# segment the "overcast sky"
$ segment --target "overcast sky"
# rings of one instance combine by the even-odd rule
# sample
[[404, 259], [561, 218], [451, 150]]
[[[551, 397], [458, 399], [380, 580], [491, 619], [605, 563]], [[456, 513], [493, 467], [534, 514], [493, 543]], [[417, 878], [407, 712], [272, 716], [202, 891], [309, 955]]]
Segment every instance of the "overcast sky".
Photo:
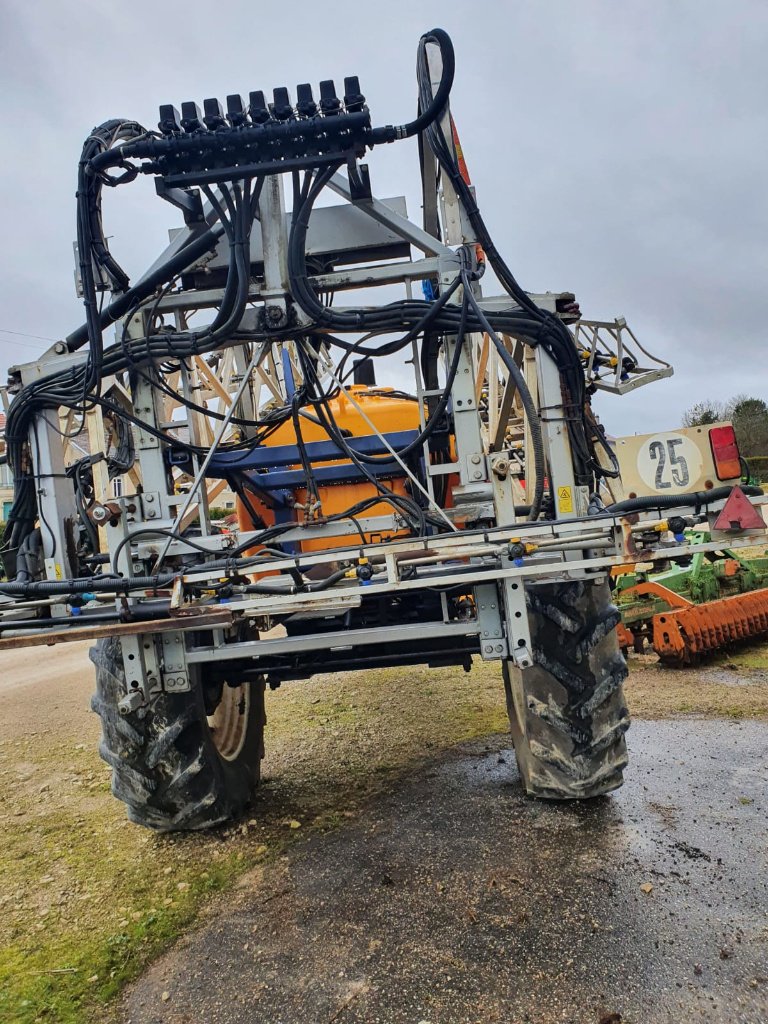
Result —
[[[615, 434], [676, 426], [685, 407], [705, 397], [725, 398], [741, 392], [768, 399], [765, 299], [768, 272], [768, 4], [761, 0], [581, 0], [469, 3], [389, 0], [385, 3], [254, 2], [182, 3], [29, 0], [3, 4], [0, 13], [0, 86], [3, 103], [2, 183], [4, 255], [0, 289], [0, 369], [36, 355], [47, 343], [6, 332], [59, 338], [83, 319], [73, 285], [76, 167], [83, 139], [93, 124], [121, 115], [155, 128], [158, 104], [256, 90], [359, 73], [375, 123], [401, 123], [415, 112], [415, 48], [421, 32], [438, 24], [452, 35], [458, 60], [452, 105], [481, 208], [498, 246], [525, 288], [575, 291], [585, 316], [598, 319], [624, 315], [644, 345], [674, 363], [676, 375], [626, 398], [600, 397], [596, 411]], [[154, 198], [151, 180], [143, 180], [105, 195], [105, 222], [115, 253], [134, 278], [155, 258], [177, 220], [172, 209]], [[404, 143], [373, 151], [369, 159], [374, 189], [381, 196], [405, 194], [414, 220], [420, 218], [415, 145]]]

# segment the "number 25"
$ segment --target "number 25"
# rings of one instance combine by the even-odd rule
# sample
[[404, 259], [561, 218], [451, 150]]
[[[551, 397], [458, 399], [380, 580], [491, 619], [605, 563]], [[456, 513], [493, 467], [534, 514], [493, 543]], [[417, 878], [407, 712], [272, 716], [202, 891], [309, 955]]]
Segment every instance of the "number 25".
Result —
[[[666, 441], [666, 450], [663, 442], [657, 440], [650, 443], [649, 448], [649, 455], [652, 460], [658, 462], [655, 477], [655, 489], [671, 489], [673, 485], [682, 488], [687, 486], [690, 481], [690, 476], [687, 461], [683, 456], [676, 453], [675, 448], [683, 443], [683, 438], [673, 438]], [[672, 480], [664, 480], [664, 474], [668, 456]]]

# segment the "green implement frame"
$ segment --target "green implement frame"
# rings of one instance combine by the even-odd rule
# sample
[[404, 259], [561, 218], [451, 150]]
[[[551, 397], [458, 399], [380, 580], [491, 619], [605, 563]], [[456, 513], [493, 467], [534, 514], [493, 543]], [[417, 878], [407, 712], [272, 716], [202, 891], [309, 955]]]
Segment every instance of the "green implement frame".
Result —
[[[699, 552], [669, 564], [660, 573], [639, 569], [616, 576], [614, 598], [621, 614], [620, 643], [625, 648], [631, 647], [640, 654], [649, 642], [664, 660], [678, 664], [691, 662], [693, 658], [670, 657], [669, 638], [665, 633], [673, 622], [687, 649], [695, 646], [693, 636], [689, 639], [685, 628], [675, 620], [681, 616], [696, 621], [696, 608], [700, 606], [702, 623], [713, 618], [724, 625], [724, 629], [710, 629], [704, 651], [713, 651], [730, 640], [760, 635], [764, 630], [761, 622], [755, 622], [751, 629], [727, 628], [744, 618], [745, 605], [738, 600], [738, 596], [765, 590], [766, 608], [768, 603], [768, 552], [748, 558], [726, 548], [711, 552]], [[687, 530], [686, 537], [693, 544], [707, 543], [710, 539], [709, 531]], [[756, 602], [749, 600], [750, 610]]]

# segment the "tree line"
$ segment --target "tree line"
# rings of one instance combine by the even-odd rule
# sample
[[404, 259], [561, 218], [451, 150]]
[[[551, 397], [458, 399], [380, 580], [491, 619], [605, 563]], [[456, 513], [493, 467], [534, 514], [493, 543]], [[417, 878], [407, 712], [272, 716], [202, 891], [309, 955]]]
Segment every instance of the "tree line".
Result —
[[687, 427], [701, 426], [729, 420], [733, 425], [742, 458], [748, 463], [751, 476], [762, 481], [768, 481], [768, 404], [763, 400], [742, 394], [724, 402], [708, 400], [697, 403], [685, 412], [683, 418], [683, 425]]

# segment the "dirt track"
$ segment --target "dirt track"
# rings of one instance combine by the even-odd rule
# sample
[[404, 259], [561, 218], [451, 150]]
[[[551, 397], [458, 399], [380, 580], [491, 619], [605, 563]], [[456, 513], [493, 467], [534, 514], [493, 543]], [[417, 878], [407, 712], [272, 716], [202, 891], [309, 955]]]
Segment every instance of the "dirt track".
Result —
[[302, 846], [275, 866], [248, 879], [234, 907], [224, 908], [140, 979], [125, 1001], [125, 1021], [131, 1024], [328, 1024], [465, 1024], [489, 1022], [675, 1024], [700, 1020], [725, 1024], [763, 1024], [768, 1018], [768, 895], [765, 818], [768, 802], [768, 726], [754, 723], [670, 722], [635, 724], [632, 740], [633, 763], [627, 786], [613, 798], [583, 806], [527, 802], [508, 769], [512, 755], [503, 738], [465, 747], [436, 762], [426, 774], [372, 804], [355, 824]]

